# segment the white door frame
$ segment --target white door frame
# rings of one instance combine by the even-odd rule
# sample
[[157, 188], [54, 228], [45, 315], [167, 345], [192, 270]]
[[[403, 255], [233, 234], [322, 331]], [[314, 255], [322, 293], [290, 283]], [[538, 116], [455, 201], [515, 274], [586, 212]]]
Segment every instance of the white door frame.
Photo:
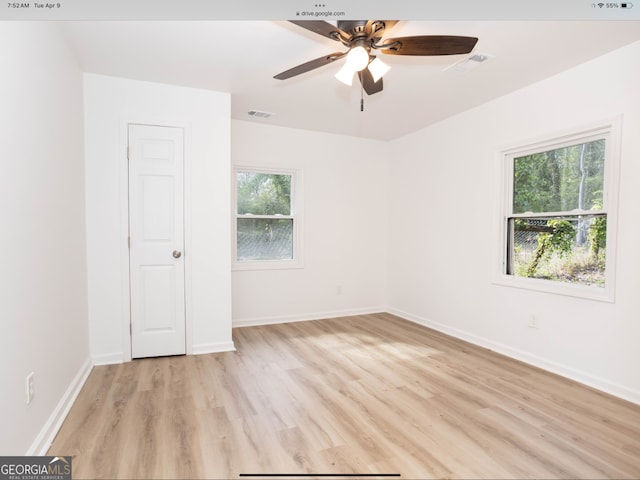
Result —
[[189, 122], [172, 119], [166, 119], [135, 114], [131, 114], [123, 117], [120, 123], [119, 154], [119, 167], [120, 171], [119, 180], [120, 216], [120, 257], [122, 285], [121, 300], [122, 314], [121, 318], [122, 334], [122, 362], [132, 361], [131, 314], [130, 307], [131, 303], [130, 288], [128, 235], [129, 237], [129, 168], [127, 156], [128, 140], [128, 129], [130, 124], [137, 124], [155, 126], [183, 128], [184, 134], [184, 240], [185, 284], [185, 311], [186, 355], [193, 355], [192, 300], [192, 289], [191, 274], [192, 270], [191, 255], [191, 131]]

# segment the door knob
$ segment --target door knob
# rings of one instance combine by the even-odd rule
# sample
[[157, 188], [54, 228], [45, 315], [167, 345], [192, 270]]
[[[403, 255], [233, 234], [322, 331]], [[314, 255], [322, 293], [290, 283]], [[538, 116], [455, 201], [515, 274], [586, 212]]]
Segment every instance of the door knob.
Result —
[[182, 252], [178, 250], [174, 250], [172, 253], [173, 257], [177, 259], [181, 257], [182, 253]]

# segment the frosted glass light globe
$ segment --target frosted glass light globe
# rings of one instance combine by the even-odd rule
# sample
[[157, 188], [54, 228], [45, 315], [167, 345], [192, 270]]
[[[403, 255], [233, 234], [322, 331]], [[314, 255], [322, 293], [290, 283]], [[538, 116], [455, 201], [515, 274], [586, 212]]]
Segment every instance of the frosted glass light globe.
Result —
[[369, 55], [365, 48], [358, 46], [351, 49], [347, 55], [346, 62], [350, 69], [354, 71], [360, 71], [364, 69], [368, 65], [369, 61]]
[[372, 75], [374, 82], [376, 82], [381, 78], [389, 71], [390, 67], [378, 58], [376, 58], [369, 64], [368, 68]]
[[336, 80], [337, 79], [346, 85], [350, 86], [352, 85], [353, 77], [355, 72], [350, 67], [346, 62], [343, 66], [335, 76]]

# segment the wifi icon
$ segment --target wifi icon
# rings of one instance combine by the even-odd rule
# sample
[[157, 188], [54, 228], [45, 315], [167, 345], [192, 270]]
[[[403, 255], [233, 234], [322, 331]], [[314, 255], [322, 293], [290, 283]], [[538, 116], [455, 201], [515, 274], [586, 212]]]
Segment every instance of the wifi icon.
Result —
[[599, 3], [597, 4], [599, 8], [602, 8], [604, 5], [604, 3]]

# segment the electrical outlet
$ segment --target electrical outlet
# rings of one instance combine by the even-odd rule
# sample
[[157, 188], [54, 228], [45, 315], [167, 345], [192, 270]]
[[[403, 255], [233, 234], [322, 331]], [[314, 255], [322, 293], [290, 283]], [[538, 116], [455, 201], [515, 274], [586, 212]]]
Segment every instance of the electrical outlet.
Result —
[[26, 378], [26, 403], [29, 404], [32, 402], [35, 395], [34, 378], [34, 372], [31, 372]]
[[534, 314], [530, 314], [528, 324], [529, 328], [537, 329], [539, 328], [538, 317]]
[[338, 295], [342, 295], [343, 293], [343, 286], [341, 285], [337, 285], [336, 288], [336, 294]]

